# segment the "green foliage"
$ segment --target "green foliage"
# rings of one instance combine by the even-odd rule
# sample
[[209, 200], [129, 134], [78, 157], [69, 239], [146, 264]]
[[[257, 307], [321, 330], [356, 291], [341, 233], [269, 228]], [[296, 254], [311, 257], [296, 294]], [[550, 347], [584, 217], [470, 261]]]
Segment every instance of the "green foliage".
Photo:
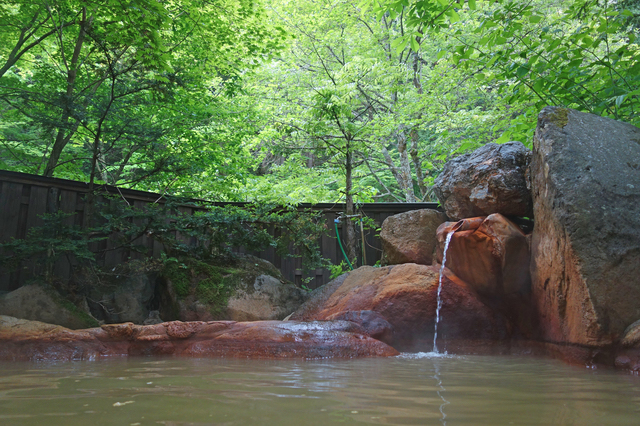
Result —
[[5, 255], [0, 258], [0, 264], [6, 267], [17, 268], [23, 260], [29, 260], [44, 267], [43, 272], [47, 281], [53, 279], [53, 266], [59, 259], [74, 259], [80, 262], [94, 262], [95, 254], [89, 249], [89, 245], [106, 239], [107, 235], [85, 230], [73, 224], [75, 213], [71, 214], [60, 212], [53, 214], [46, 214], [42, 216], [43, 226], [30, 228], [27, 235], [24, 239], [16, 239], [0, 244], [0, 250], [11, 253], [11, 255]]
[[[426, 201], [435, 199], [431, 186], [447, 159], [491, 142], [518, 140], [530, 146], [539, 110], [546, 105], [564, 106], [639, 124], [640, 80], [639, 9], [637, 0], [533, 0], [529, 1], [395, 0], [314, 0], [258, 2], [253, 0], [169, 1], [135, 0], [126, 4], [115, 0], [80, 2], [76, 0], [8, 0], [0, 8], [0, 168], [91, 181], [212, 200], [236, 200], [286, 204], [318, 202]], [[215, 211], [182, 224], [185, 235], [220, 221]], [[263, 245], [259, 231], [251, 244]], [[230, 231], [242, 240], [241, 229]]]
[[[69, 225], [69, 219], [73, 220], [73, 214], [58, 213], [44, 216], [45, 226], [31, 229], [26, 239], [16, 239], [0, 245], [0, 249], [10, 251], [11, 255], [2, 258], [2, 263], [16, 267], [24, 260], [34, 260], [44, 262], [48, 275], [57, 260], [64, 256], [72, 263], [82, 265], [94, 265], [97, 256], [103, 256], [107, 249], [95, 251], [95, 243], [110, 239], [114, 246], [108, 249], [121, 248], [146, 253], [147, 247], [140, 245], [140, 237], [149, 236], [162, 243], [166, 253], [163, 257], [163, 263], [172, 270], [185, 269], [185, 264], [177, 259], [192, 259], [209, 262], [221, 262], [234, 260], [234, 250], [259, 251], [273, 246], [282, 256], [290, 256], [290, 246], [299, 252], [306, 270], [324, 266], [325, 261], [320, 254], [317, 241], [325, 229], [318, 212], [299, 212], [296, 208], [259, 205], [233, 206], [211, 206], [192, 215], [181, 211], [182, 204], [177, 200], [171, 200], [163, 204], [151, 204], [142, 209], [137, 209], [114, 198], [108, 198], [95, 209], [97, 213], [92, 226], [81, 227]], [[274, 232], [275, 228], [280, 231], [280, 235]]]
[[[255, 166], [260, 172], [246, 181], [246, 192], [249, 199], [293, 199], [297, 201], [346, 201], [346, 151], [352, 153], [352, 194], [356, 202], [433, 200], [431, 184], [449, 157], [503, 137], [525, 141], [537, 116], [531, 101], [506, 102], [508, 95], [479, 76], [442, 58], [458, 44], [447, 24], [449, 17], [445, 12], [436, 19], [444, 25], [437, 32], [425, 25], [423, 35], [419, 35], [418, 18], [427, 16], [428, 7], [440, 7], [438, 2], [390, 2], [367, 6], [366, 1], [359, 5], [343, 0], [272, 2], [272, 16], [295, 36], [289, 48], [280, 53], [277, 61], [262, 64], [248, 80], [246, 95], [259, 103], [263, 125], [256, 136], [244, 143], [262, 161]], [[420, 11], [409, 9], [408, 4], [416, 6]], [[390, 3], [396, 11], [384, 9]]]
[[343, 274], [349, 270], [348, 266], [344, 260], [339, 263], [340, 264], [334, 265], [329, 265], [330, 275], [330, 279], [332, 280]]
[[505, 141], [517, 134], [531, 137], [535, 122], [531, 118], [545, 105], [564, 106], [639, 124], [640, 98], [640, 54], [634, 22], [637, 14], [624, 8], [627, 2], [576, 0], [558, 3], [543, 0], [524, 2], [508, 1], [468, 3], [447, 1], [437, 2], [389, 0], [381, 3], [371, 2], [378, 14], [405, 13], [411, 30], [403, 36], [406, 40], [424, 32], [447, 32], [453, 40], [451, 47], [439, 55], [454, 66], [505, 93], [509, 104], [522, 104], [530, 120], [521, 120], [514, 115], [503, 136]]
[[125, 2], [110, 0], [86, 2], [74, 0], [9, 0], [0, 6], [0, 168], [94, 182], [102, 182], [162, 191], [174, 186], [174, 192], [216, 194], [215, 199], [237, 197], [233, 190], [243, 180], [247, 154], [240, 147], [241, 141], [255, 131], [249, 124], [253, 106], [237, 101], [242, 79], [261, 59], [267, 58], [282, 42], [285, 34], [264, 18], [264, 9], [254, 0], [173, 1], [135, 0]]

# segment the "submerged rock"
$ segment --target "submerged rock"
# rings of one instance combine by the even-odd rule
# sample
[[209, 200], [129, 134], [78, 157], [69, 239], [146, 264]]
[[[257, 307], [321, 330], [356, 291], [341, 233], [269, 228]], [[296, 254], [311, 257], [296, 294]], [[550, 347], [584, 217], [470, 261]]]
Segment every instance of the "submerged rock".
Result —
[[531, 165], [531, 182], [536, 222], [532, 237], [532, 295], [539, 314], [540, 328], [546, 341], [594, 346], [607, 345], [618, 341], [626, 328], [640, 317], [640, 214], [640, 129], [629, 124], [564, 108], [548, 107], [540, 113], [534, 139], [533, 159]]
[[277, 358], [314, 358], [392, 356], [399, 354], [396, 350], [380, 341], [366, 336], [360, 326], [347, 321], [312, 322], [308, 323], [272, 321], [238, 322], [231, 321], [189, 322], [174, 321], [155, 325], [141, 326], [130, 323], [105, 325], [99, 328], [76, 330], [39, 322], [23, 320], [0, 315], [0, 360], [6, 361], [17, 360], [41, 361], [93, 359], [116, 356], [159, 355], [206, 357]]
[[[439, 267], [409, 263], [407, 264], [377, 268], [365, 266], [350, 272], [339, 287], [328, 284], [334, 291], [329, 295], [318, 293], [322, 300], [318, 304], [312, 299], [293, 315], [291, 319], [304, 320], [324, 320], [332, 318], [348, 318], [359, 315], [363, 311], [372, 311], [380, 316], [392, 326], [392, 333], [382, 333], [380, 338], [399, 350], [412, 350], [429, 351], [433, 348], [434, 327], [436, 314]], [[472, 289], [446, 269], [441, 296], [443, 301], [439, 329], [439, 335], [445, 343], [463, 340], [483, 340], [488, 341], [504, 339], [508, 335], [506, 321], [502, 315], [495, 312], [483, 303]]]
[[428, 265], [432, 264], [437, 244], [436, 235], [436, 230], [446, 219], [445, 214], [436, 210], [421, 209], [402, 213], [387, 217], [384, 221], [381, 228], [380, 237], [383, 251], [382, 260], [383, 265], [390, 265], [406, 263], [414, 263]]
[[530, 217], [532, 213], [532, 205], [531, 194], [527, 186], [526, 176], [532, 152], [519, 142], [509, 142], [504, 144], [489, 143], [468, 154], [451, 159], [446, 163], [443, 171], [434, 182], [434, 190], [448, 217], [455, 220], [498, 213], [509, 216], [523, 216]]

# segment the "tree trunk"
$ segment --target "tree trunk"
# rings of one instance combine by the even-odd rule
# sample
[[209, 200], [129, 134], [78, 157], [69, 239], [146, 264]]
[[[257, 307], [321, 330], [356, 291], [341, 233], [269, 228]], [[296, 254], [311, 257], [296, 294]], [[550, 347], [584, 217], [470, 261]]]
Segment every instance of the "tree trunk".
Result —
[[345, 228], [345, 248], [347, 256], [355, 268], [357, 259], [356, 238], [355, 225], [351, 218], [355, 213], [353, 197], [353, 184], [352, 179], [353, 157], [350, 147], [349, 141], [347, 141], [346, 159], [345, 166], [346, 171], [345, 175], [346, 211], [345, 213], [347, 217], [342, 224]]
[[72, 111], [72, 99], [74, 92], [79, 60], [86, 34], [87, 26], [86, 6], [82, 11], [82, 19], [80, 22], [80, 29], [72, 57], [67, 70], [67, 87], [64, 102], [64, 106], [57, 134], [46, 166], [44, 172], [44, 176], [48, 177], [52, 177], [59, 160], [61, 153], [77, 129], [79, 124], [77, 123], [69, 129], [69, 123]]
[[409, 158], [407, 150], [407, 139], [403, 127], [398, 132], [397, 136], [398, 144], [398, 151], [400, 155], [400, 171], [399, 175], [401, 180], [400, 185], [405, 194], [406, 202], [411, 203], [417, 202], [413, 188], [413, 183], [411, 174], [411, 170]]
[[383, 146], [381, 150], [382, 153], [386, 163], [399, 186], [402, 190], [402, 183], [401, 185], [402, 180], [400, 176], [400, 173], [396, 166], [394, 165], [393, 160], [390, 155], [386, 147]]
[[428, 190], [424, 182], [425, 178], [419, 156], [418, 149], [418, 135], [416, 131], [412, 131], [410, 138], [411, 142], [410, 147], [410, 153], [416, 174], [417, 180], [421, 195], [422, 200], [427, 194]]

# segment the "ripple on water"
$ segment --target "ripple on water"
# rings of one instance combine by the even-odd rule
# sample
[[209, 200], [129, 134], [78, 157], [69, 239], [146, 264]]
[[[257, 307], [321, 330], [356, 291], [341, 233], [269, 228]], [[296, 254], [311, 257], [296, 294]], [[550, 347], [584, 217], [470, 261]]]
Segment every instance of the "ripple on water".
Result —
[[444, 353], [436, 352], [430, 352], [405, 353], [402, 353], [395, 358], [408, 359], [432, 359], [436, 358], [441, 359], [464, 359], [463, 356]]
[[348, 360], [272, 360], [144, 358], [98, 362], [65, 363], [56, 365], [0, 363], [0, 426], [38, 426], [162, 424], [288, 425], [323, 426], [330, 424], [373, 424], [454, 426], [535, 425], [613, 426], [638, 424], [640, 409], [640, 378], [611, 371], [593, 371], [569, 366], [552, 360], [521, 357], [460, 356], [430, 352], [402, 354], [392, 358], [368, 358]]

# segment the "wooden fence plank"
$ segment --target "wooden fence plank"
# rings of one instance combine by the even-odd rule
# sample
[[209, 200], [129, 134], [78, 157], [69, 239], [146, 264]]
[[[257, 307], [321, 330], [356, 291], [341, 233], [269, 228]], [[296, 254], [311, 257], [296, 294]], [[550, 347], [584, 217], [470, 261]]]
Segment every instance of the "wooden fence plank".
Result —
[[76, 219], [76, 204], [78, 193], [66, 190], [62, 190], [60, 194], [60, 201], [59, 210], [65, 213], [72, 214], [72, 215], [65, 218], [63, 222], [66, 225], [70, 227], [75, 225]]
[[[144, 234], [144, 235], [138, 238], [133, 241], [134, 246], [140, 246], [140, 249], [146, 249], [146, 252], [142, 252], [135, 250], [131, 250], [130, 257], [133, 259], [140, 260], [145, 258], [152, 252], [153, 246], [153, 241], [148, 235]], [[144, 209], [147, 203], [136, 199], [133, 203], [133, 207], [140, 210]], [[136, 218], [133, 220], [133, 224], [138, 227], [142, 227], [145, 226], [146, 222], [144, 218]]]
[[0, 242], [4, 242], [8, 241], [12, 238], [16, 237], [19, 233], [17, 228], [19, 219], [21, 199], [22, 199], [22, 184], [18, 184], [7, 182], [3, 182], [0, 194], [0, 225]]
[[30, 192], [26, 225], [27, 229], [43, 226], [44, 223], [42, 217], [46, 213], [47, 203], [47, 195], [48, 189], [46, 188], [33, 185]]
[[[3, 181], [0, 194], [0, 225], [0, 242], [7, 242], [14, 238], [18, 237], [21, 232], [18, 228], [20, 217], [20, 213], [23, 185], [18, 183], [4, 182]], [[18, 275], [15, 270], [6, 270], [4, 268], [0, 270], [0, 290], [5, 291], [10, 291], [16, 288], [19, 284]], [[0, 255], [6, 255], [10, 253], [0, 253]]]
[[[84, 183], [4, 171], [0, 171], [0, 224], [0, 241], [5, 241], [10, 238], [24, 236], [31, 227], [43, 225], [41, 217], [42, 213], [53, 213], [59, 210], [75, 214], [65, 220], [66, 225], [82, 226], [85, 210], [84, 199], [89, 187]], [[141, 259], [148, 255], [159, 257], [164, 250], [163, 245], [148, 235], [143, 235], [136, 242], [148, 248], [148, 254], [143, 254], [121, 250], [104, 251], [108, 248], [114, 248], [116, 243], [115, 239], [94, 244], [89, 248], [97, 254], [98, 266], [113, 266], [130, 258]], [[321, 236], [319, 242], [322, 255], [333, 264], [338, 264], [343, 258], [335, 234], [333, 221], [337, 214], [345, 210], [343, 204], [325, 203], [316, 205], [302, 204], [299, 209], [321, 210], [327, 227], [325, 234]], [[380, 225], [385, 218], [393, 214], [421, 208], [435, 208], [435, 204], [423, 203], [410, 204], [400, 203], [363, 204], [358, 211], [372, 218]], [[301, 274], [302, 265], [300, 259], [279, 256], [273, 248], [269, 248], [258, 254], [272, 263], [281, 270], [286, 279], [300, 284], [303, 278]], [[160, 194], [102, 186], [105, 192], [124, 196], [136, 208], [142, 208], [161, 199]], [[380, 241], [375, 235], [375, 230], [365, 230], [365, 248], [367, 264], [372, 265], [381, 257]], [[312, 271], [308, 274], [309, 286], [313, 288], [328, 282], [331, 273], [325, 269]], [[9, 283], [0, 283], [0, 291], [18, 285], [17, 281], [24, 282], [24, 276], [7, 275], [7, 271], [0, 271]], [[68, 259], [62, 259], [56, 267], [56, 273], [64, 279], [68, 279], [71, 271]], [[189, 214], [202, 209], [193, 205], [185, 205], [178, 208], [182, 212]], [[178, 237], [187, 244], [201, 244], [193, 238]], [[230, 205], [241, 207], [247, 203], [212, 203], [219, 206]], [[358, 247], [362, 244], [359, 227], [357, 227]], [[281, 229], [270, 230], [276, 237], [280, 235]], [[341, 237], [344, 242], [344, 228], [340, 226]], [[136, 219], [137, 224], [143, 224], [145, 219]], [[362, 258], [361, 246], [357, 257]], [[105, 200], [101, 194], [98, 199]], [[242, 253], [243, 249], [235, 251]]]

